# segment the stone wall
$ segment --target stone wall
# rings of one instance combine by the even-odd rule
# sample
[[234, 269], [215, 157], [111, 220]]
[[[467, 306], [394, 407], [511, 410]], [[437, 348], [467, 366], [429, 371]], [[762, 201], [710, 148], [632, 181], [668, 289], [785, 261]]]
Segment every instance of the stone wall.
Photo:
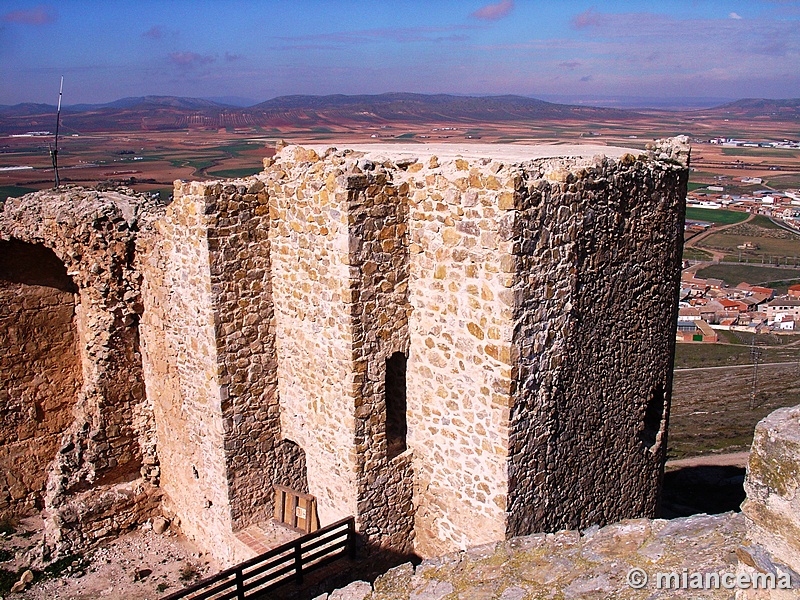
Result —
[[[48, 467], [48, 477], [44, 503], [47, 510], [46, 544], [57, 552], [67, 553], [97, 542], [98, 536], [93, 520], [94, 504], [103, 505], [107, 494], [138, 480], [145, 496], [158, 480], [152, 413], [145, 398], [138, 344], [138, 323], [141, 310], [138, 274], [133, 267], [135, 237], [142, 213], [150, 207], [145, 200], [120, 192], [101, 193], [78, 188], [33, 194], [5, 201], [0, 218], [0, 239], [6, 243], [6, 250], [30, 245], [53, 252], [75, 290], [76, 349], [80, 360], [81, 385], [75, 399], [53, 397], [55, 405], [63, 401], [75, 404], [68, 419], [65, 411], [59, 412], [66, 420], [54, 459]], [[9, 258], [16, 277], [29, 277], [36, 272], [22, 253]], [[85, 518], [71, 519], [69, 503], [79, 494]], [[120, 531], [134, 524], [121, 513], [112, 526]], [[14, 370], [24, 369], [27, 358], [22, 353]], [[54, 282], [39, 281], [50, 287]], [[57, 360], [70, 360], [64, 355]]]
[[286, 148], [284, 160], [267, 167], [264, 178], [269, 199], [271, 216], [269, 232], [275, 317], [278, 382], [282, 436], [298, 444], [306, 456], [309, 492], [317, 497], [320, 523], [325, 525], [356, 513], [357, 495], [355, 433], [356, 376], [353, 366], [353, 338], [351, 280], [353, 268], [349, 265], [348, 193], [338, 187], [333, 165], [320, 162], [316, 153], [292, 152]]
[[195, 194], [176, 189], [175, 201], [166, 209], [163, 217], [152, 222], [147, 233], [139, 238], [139, 268], [143, 274], [142, 292], [144, 311], [141, 326], [144, 373], [148, 398], [153, 406], [156, 425], [161, 476], [160, 485], [166, 496], [168, 513], [179, 517], [183, 531], [191, 538], [218, 539], [219, 552], [226, 556], [232, 553], [226, 532], [231, 531], [231, 517], [228, 505], [228, 496], [215, 325], [212, 297], [204, 189], [198, 183]]
[[509, 173], [499, 163], [485, 159], [441, 158], [424, 157], [408, 167], [405, 176], [413, 193], [410, 205], [411, 340], [408, 369], [409, 445], [414, 454], [417, 553], [426, 556], [500, 539], [505, 536], [508, 431], [511, 372], [510, 359], [512, 302], [507, 285], [511, 275], [503, 271], [509, 250], [502, 234], [508, 223], [499, 207], [508, 190]]
[[363, 160], [349, 152], [318, 152], [294, 147], [265, 162], [265, 173], [273, 218], [271, 225], [274, 295], [276, 310], [279, 385], [284, 436], [297, 441], [307, 454], [309, 491], [316, 496], [322, 525], [353, 514], [369, 552], [384, 549], [407, 553], [413, 550], [413, 527], [411, 458], [388, 450], [386, 435], [387, 410], [385, 393], [387, 360], [394, 354], [408, 352], [408, 185], [394, 185], [392, 165]]
[[[431, 148], [356, 147], [353, 152], [289, 147], [267, 162], [266, 177], [273, 217], [271, 225], [279, 382], [284, 433], [309, 452], [309, 488], [319, 496], [323, 523], [343, 515], [354, 497], [364, 530], [377, 537], [387, 522], [380, 487], [397, 473], [397, 465], [386, 464], [385, 365], [392, 352], [408, 353], [407, 390], [408, 443], [415, 480], [415, 550], [425, 556], [518, 533], [654, 513], [665, 445], [664, 434], [670, 391], [670, 358], [674, 349], [673, 312], [677, 288], [688, 149], [685, 145], [667, 143], [637, 156], [615, 148], [612, 158], [587, 156], [582, 147], [562, 158], [536, 148], [541, 159], [527, 160], [525, 149], [472, 148], [471, 155], [435, 157]], [[367, 478], [356, 493], [350, 473]], [[587, 445], [596, 451], [581, 463], [581, 446]], [[613, 453], [623, 443], [627, 452]]]
[[666, 420], [671, 389], [671, 365], [688, 149], [683, 143], [668, 142], [636, 156], [620, 149], [605, 149], [597, 158], [583, 148], [434, 148], [356, 147], [348, 161], [386, 165], [397, 189], [408, 190], [409, 276], [408, 444], [413, 453], [416, 552], [426, 556], [532, 531], [610, 522], [625, 516], [654, 515], [664, 457]]
[[406, 357], [409, 351], [408, 316], [410, 312], [408, 249], [408, 184], [394, 182], [395, 164], [352, 159], [345, 172], [356, 174], [339, 180], [347, 189], [349, 200], [350, 267], [356, 276], [352, 281], [353, 360], [356, 373], [354, 442], [357, 455], [358, 497], [357, 516], [359, 529], [370, 550], [383, 549], [409, 554], [414, 550], [412, 494], [413, 486], [413, 458], [410, 452], [404, 453], [403, 423], [406, 419], [407, 405], [401, 414], [393, 414], [396, 424], [391, 449], [387, 435], [389, 411], [399, 409], [407, 392], [407, 373], [399, 366], [389, 374], [389, 360], [395, 355]]
[[252, 180], [245, 182], [177, 183], [173, 202], [160, 217], [154, 218], [139, 240], [145, 314], [142, 325], [145, 353], [145, 375], [157, 422], [163, 486], [170, 512], [179, 517], [185, 532], [227, 563], [244, 551], [231, 534], [249, 525], [271, 518], [273, 507], [273, 483], [289, 485], [304, 492], [307, 487], [303, 449], [282, 438], [277, 392], [277, 357], [274, 338], [269, 211], [263, 182]]
[[[707, 599], [730, 600], [734, 592], [720, 585], [703, 589], [680, 587], [683, 573], [711, 573], [735, 579], [737, 566], [734, 552], [744, 536], [744, 520], [740, 514], [727, 513], [722, 515], [700, 515], [668, 521], [640, 519], [624, 521], [601, 528], [593, 527], [585, 531], [569, 530], [518, 537], [428, 559], [415, 567], [410, 563], [403, 564], [381, 575], [372, 584], [358, 580], [344, 588], [318, 596], [313, 600], [429, 600], [480, 599], [523, 600], [549, 598], [570, 600], [601, 599], [628, 600]], [[640, 589], [628, 584], [627, 575], [633, 569], [641, 569], [650, 577]], [[677, 573], [678, 583], [659, 586], [658, 573]]]
[[[217, 356], [225, 446], [228, 493], [232, 521], [235, 529], [271, 518], [273, 505], [272, 483], [270, 469], [276, 463], [274, 452], [292, 453], [292, 448], [280, 446], [280, 419], [277, 392], [277, 365], [271, 283], [269, 228], [269, 209], [263, 182], [251, 181], [247, 183], [233, 182], [205, 187], [212, 192], [213, 204], [206, 205], [212, 298], [215, 312], [214, 319], [217, 341]], [[282, 476], [292, 479], [293, 465], [284, 460], [289, 469]]]

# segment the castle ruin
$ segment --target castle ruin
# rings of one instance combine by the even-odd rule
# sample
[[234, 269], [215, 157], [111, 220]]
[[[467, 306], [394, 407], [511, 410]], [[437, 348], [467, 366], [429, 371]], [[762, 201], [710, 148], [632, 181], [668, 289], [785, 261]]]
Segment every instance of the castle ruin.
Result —
[[345, 150], [286, 146], [254, 178], [211, 182], [176, 182], [174, 201], [165, 208], [127, 193], [68, 189], [9, 199], [0, 215], [0, 396], [3, 408], [0, 514], [45, 509], [48, 544], [57, 552], [75, 551], [162, 512], [179, 520], [182, 531], [225, 564], [253, 555], [235, 533], [272, 517], [274, 484], [314, 495], [322, 526], [353, 514], [366, 549], [429, 556], [527, 533], [582, 527], [655, 514], [665, 456], [689, 153], [685, 138], [658, 142], [647, 151], [587, 146], [366, 146]]

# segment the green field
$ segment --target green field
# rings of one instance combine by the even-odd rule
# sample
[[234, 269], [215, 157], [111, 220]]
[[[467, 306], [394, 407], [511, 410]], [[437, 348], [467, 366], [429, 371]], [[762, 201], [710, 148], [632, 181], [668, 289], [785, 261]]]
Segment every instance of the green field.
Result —
[[783, 190], [800, 187], [800, 176], [796, 173], [787, 173], [789, 174], [772, 175], [766, 183], [768, 186], [777, 190]]
[[[214, 147], [210, 147], [209, 149], [214, 149], [234, 157], [238, 157], [243, 152], [261, 147], [263, 146], [259, 143], [251, 142], [235, 142], [230, 144], [225, 144]], [[330, 133], [326, 128], [316, 128], [321, 131], [313, 131], [316, 133]]]
[[721, 279], [727, 284], [732, 287], [744, 282], [752, 284], [775, 282], [786, 282], [800, 279], [800, 269], [785, 269], [772, 267], [736, 264], [714, 264], [697, 270], [697, 276], [701, 278], [712, 278]]
[[750, 216], [749, 213], [720, 209], [706, 209], [694, 207], [687, 207], [686, 212], [686, 218], [692, 220], [704, 221], [717, 224], [724, 225], [738, 223], [745, 220]]
[[3, 201], [9, 197], [18, 197], [37, 190], [35, 188], [23, 187], [12, 185], [10, 186], [0, 186], [0, 201]]
[[768, 148], [752, 148], [739, 147], [735, 148], [722, 148], [722, 154], [726, 156], [766, 157], [783, 157], [788, 159], [797, 158], [798, 156], [797, 152], [788, 149]]
[[215, 165], [218, 161], [214, 158], [203, 158], [194, 156], [188, 157], [182, 158], [177, 158], [169, 159], [170, 164], [175, 167], [191, 167], [197, 170], [206, 169]]
[[228, 169], [223, 169], [211, 171], [208, 174], [213, 177], [226, 178], [235, 178], [235, 179], [247, 177], [254, 175], [262, 170], [260, 166], [251, 167]]
[[768, 217], [764, 215], [754, 215], [749, 224], [759, 227], [763, 229], [781, 229], [783, 228]]

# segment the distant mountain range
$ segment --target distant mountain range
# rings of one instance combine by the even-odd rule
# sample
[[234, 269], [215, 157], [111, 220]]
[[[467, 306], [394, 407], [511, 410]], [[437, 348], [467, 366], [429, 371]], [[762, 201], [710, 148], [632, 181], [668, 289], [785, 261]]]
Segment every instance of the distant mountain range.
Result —
[[800, 117], [800, 99], [794, 99], [775, 100], [771, 99], [743, 99], [717, 107], [713, 111], [720, 115], [731, 115], [741, 117], [770, 117], [788, 120], [798, 120]]
[[[400, 93], [375, 95], [283, 96], [247, 107], [236, 106], [207, 99], [160, 96], [131, 97], [104, 104], [82, 104], [62, 107], [62, 130], [66, 133], [84, 133], [101, 131], [176, 130], [192, 127], [211, 128], [261, 127], [269, 129], [338, 126], [350, 124], [415, 123], [474, 124], [509, 121], [564, 120], [587, 121], [638, 119], [642, 114], [629, 110], [559, 104], [527, 97], [510, 95], [486, 97]], [[704, 115], [737, 118], [767, 117], [785, 120], [800, 120], [800, 99], [779, 100], [747, 99], [696, 112]], [[56, 107], [44, 104], [25, 103], [11, 106], [0, 106], [0, 134], [54, 129]]]

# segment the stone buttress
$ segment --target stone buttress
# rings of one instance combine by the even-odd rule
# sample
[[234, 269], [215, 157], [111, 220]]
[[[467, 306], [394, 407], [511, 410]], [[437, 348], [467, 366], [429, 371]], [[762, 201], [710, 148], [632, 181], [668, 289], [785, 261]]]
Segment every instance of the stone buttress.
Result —
[[272, 317], [268, 211], [263, 183], [243, 182], [177, 184], [174, 201], [141, 238], [144, 312], [141, 326], [145, 380], [155, 416], [162, 473], [161, 486], [167, 496], [167, 513], [178, 518], [183, 530], [224, 563], [248, 557], [251, 552], [232, 535], [236, 530], [272, 517], [272, 483], [294, 483], [291, 473], [275, 473], [276, 466], [294, 463], [281, 460], [280, 428], [276, 383], [276, 361]]

